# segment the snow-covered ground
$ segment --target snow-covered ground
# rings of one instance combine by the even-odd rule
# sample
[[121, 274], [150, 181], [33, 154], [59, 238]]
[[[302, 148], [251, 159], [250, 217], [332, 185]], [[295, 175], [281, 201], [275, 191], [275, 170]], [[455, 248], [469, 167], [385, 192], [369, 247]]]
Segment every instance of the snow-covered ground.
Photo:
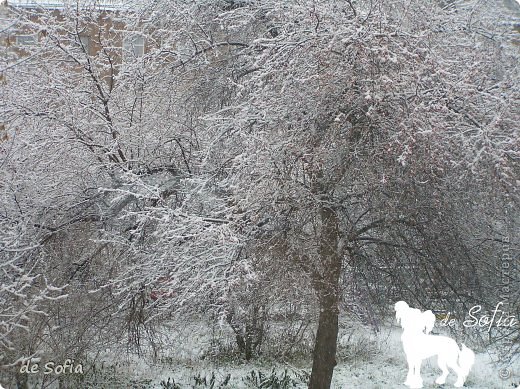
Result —
[[[206, 385], [195, 386], [195, 377], [206, 378], [208, 384], [211, 376], [215, 375], [216, 387], [230, 376], [226, 388], [255, 388], [250, 377], [260, 371], [265, 375], [270, 375], [273, 369], [280, 378], [286, 371], [298, 388], [306, 388], [302, 377], [310, 372], [311, 361], [304, 357], [299, 360], [282, 363], [262, 358], [247, 363], [231, 357], [215, 358], [206, 357], [206, 353], [210, 346], [209, 336], [199, 335], [204, 326], [194, 324], [177, 330], [170, 355], [162, 358], [160, 362], [152, 364], [136, 359], [122, 363], [119, 359], [117, 369], [122, 375], [126, 375], [136, 382], [148, 382], [144, 387], [163, 388], [161, 381], [173, 380], [183, 388], [202, 388]], [[394, 325], [386, 325], [378, 334], [359, 324], [352, 323], [342, 326], [338, 348], [337, 365], [334, 372], [333, 388], [374, 388], [407, 388], [403, 384], [408, 369], [400, 341], [401, 329]], [[479, 389], [511, 389], [520, 383], [520, 366], [509, 366], [507, 372], [494, 364], [492, 355], [485, 353], [477, 353], [475, 364], [466, 382], [465, 387]], [[445, 385], [436, 385], [434, 381], [440, 373], [434, 357], [424, 363], [421, 370], [425, 388], [452, 388], [456, 377], [451, 372]], [[510, 377], [500, 377], [501, 373]], [[110, 360], [109, 353], [105, 359]]]

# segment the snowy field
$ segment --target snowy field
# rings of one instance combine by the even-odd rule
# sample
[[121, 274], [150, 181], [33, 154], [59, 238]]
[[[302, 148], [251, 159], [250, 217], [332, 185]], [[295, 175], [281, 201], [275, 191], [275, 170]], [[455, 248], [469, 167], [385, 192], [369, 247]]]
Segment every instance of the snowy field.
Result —
[[[211, 345], [210, 337], [197, 335], [205, 332], [202, 326], [192, 325], [175, 330], [175, 339], [171, 346], [171, 355], [160, 357], [160, 362], [152, 363], [137, 358], [123, 361], [114, 359], [110, 351], [103, 356], [105, 369], [116, 371], [119, 377], [125, 377], [127, 384], [100, 380], [94, 385], [86, 387], [106, 388], [127, 387], [131, 384], [135, 388], [271, 388], [271, 386], [260, 386], [259, 371], [266, 380], [274, 373], [281, 381], [285, 375], [290, 388], [306, 388], [304, 377], [310, 373], [311, 360], [306, 356], [283, 363], [264, 358], [260, 358], [248, 363], [230, 356], [216, 358], [206, 357]], [[335, 369], [332, 388], [352, 388], [407, 388], [403, 384], [407, 370], [406, 362], [401, 346], [400, 339], [401, 329], [394, 325], [386, 325], [377, 335], [368, 328], [358, 324], [342, 324], [338, 349], [338, 364]], [[465, 387], [479, 389], [515, 388], [520, 381], [520, 366], [516, 365], [510, 366], [506, 372], [511, 376], [500, 378], [501, 369], [493, 363], [494, 358], [488, 353], [477, 353], [475, 364], [466, 382]], [[456, 377], [451, 372], [445, 385], [435, 385], [435, 379], [440, 373], [434, 357], [424, 362], [421, 371], [424, 382], [424, 388], [452, 388]], [[211, 385], [213, 375], [215, 384]]]

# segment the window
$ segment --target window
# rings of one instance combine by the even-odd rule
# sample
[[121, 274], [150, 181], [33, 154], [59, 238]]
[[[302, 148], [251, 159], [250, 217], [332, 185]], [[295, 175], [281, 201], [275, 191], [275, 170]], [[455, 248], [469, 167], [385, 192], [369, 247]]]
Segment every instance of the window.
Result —
[[16, 45], [22, 46], [35, 45], [36, 43], [36, 35], [17, 35], [15, 38]]
[[129, 35], [123, 39], [123, 58], [128, 58], [128, 59], [140, 57], [144, 55], [144, 37], [139, 35]]

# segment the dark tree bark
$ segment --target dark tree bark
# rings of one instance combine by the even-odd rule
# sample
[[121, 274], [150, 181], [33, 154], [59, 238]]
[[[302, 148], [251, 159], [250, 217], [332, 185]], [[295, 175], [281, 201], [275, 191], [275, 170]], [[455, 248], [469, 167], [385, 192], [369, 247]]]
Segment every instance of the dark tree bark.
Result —
[[325, 389], [330, 388], [333, 374], [333, 370], [336, 364], [336, 353], [338, 330], [338, 309], [337, 302], [332, 299], [324, 304], [320, 302], [321, 308], [315, 346], [313, 354], [313, 363], [311, 376], [309, 384], [309, 389]]
[[338, 246], [339, 242], [339, 219], [332, 208], [322, 208], [321, 214], [322, 220], [322, 226], [320, 248], [320, 269], [313, 276], [313, 284], [319, 298], [320, 310], [319, 320], [313, 356], [313, 365], [308, 389], [330, 389], [334, 368], [336, 363], [336, 354], [338, 331], [338, 323], [339, 309], [338, 305], [339, 293], [339, 280], [342, 264]]

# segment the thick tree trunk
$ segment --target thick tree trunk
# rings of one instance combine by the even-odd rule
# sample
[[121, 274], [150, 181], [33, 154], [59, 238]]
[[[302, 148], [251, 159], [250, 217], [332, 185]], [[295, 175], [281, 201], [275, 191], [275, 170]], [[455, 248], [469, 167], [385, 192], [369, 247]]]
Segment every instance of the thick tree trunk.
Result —
[[333, 374], [333, 370], [336, 364], [336, 352], [338, 332], [338, 308], [336, 302], [331, 301], [326, 308], [322, 303], [317, 332], [315, 346], [313, 354], [313, 363], [311, 376], [308, 389], [325, 389], [330, 388]]
[[322, 222], [320, 249], [320, 269], [313, 276], [313, 284], [319, 298], [320, 308], [319, 320], [313, 356], [313, 365], [308, 389], [328, 389], [331, 385], [333, 370], [336, 364], [336, 353], [338, 332], [339, 300], [339, 282], [342, 260], [338, 245], [339, 241], [339, 221], [333, 209], [323, 207], [321, 212]]

